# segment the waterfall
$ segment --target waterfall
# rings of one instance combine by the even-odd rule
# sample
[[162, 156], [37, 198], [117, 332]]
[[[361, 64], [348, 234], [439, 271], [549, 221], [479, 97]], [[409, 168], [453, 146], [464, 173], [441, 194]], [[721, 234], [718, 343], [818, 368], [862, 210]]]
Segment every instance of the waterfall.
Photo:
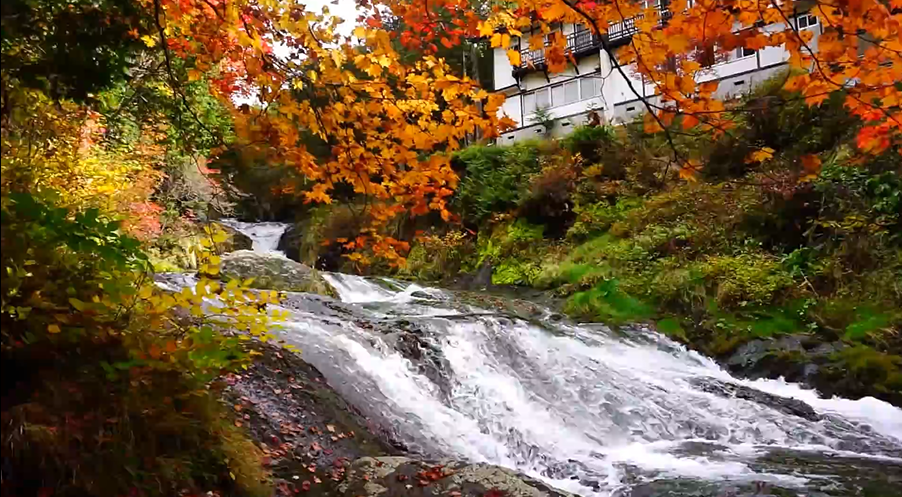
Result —
[[[874, 462], [902, 475], [902, 410], [877, 399], [822, 399], [815, 392], [781, 380], [742, 380], [733, 377], [711, 360], [641, 325], [615, 332], [607, 327], [546, 320], [528, 322], [459, 303], [453, 294], [418, 286], [332, 273], [328, 278], [340, 295], [341, 305], [303, 294], [290, 294], [283, 305], [293, 313], [276, 334], [302, 349], [302, 357], [317, 367], [343, 396], [391, 432], [411, 450], [432, 457], [452, 457], [506, 466], [543, 479], [560, 488], [584, 495], [619, 495], [641, 480], [666, 479], [737, 483], [756, 482], [800, 489], [829, 477], [767, 462], [788, 452], [800, 458], [815, 456]], [[772, 401], [765, 402], [719, 393], [711, 384], [746, 389]], [[798, 415], [780, 408], [781, 401], [804, 414]]]
[[[321, 371], [334, 389], [410, 451], [431, 458], [455, 458], [497, 464], [540, 478], [559, 488], [587, 496], [625, 496], [645, 487], [643, 495], [755, 495], [768, 485], [787, 490], [780, 495], [856, 495], [875, 478], [885, 478], [896, 486], [869, 495], [902, 495], [902, 409], [870, 397], [855, 400], [820, 397], [816, 392], [782, 380], [747, 380], [735, 378], [711, 360], [640, 324], [615, 330], [602, 325], [575, 323], [549, 317], [527, 321], [470, 305], [451, 292], [380, 278], [366, 278], [335, 273], [324, 275], [339, 294], [339, 300], [300, 293], [287, 293], [281, 306], [291, 316], [271, 332], [301, 350], [301, 357]], [[285, 225], [229, 223], [253, 238], [256, 251], [272, 252]], [[171, 279], [167, 284], [177, 286], [186, 283]]]
[[256, 252], [281, 255], [285, 255], [283, 252], [277, 249], [278, 244], [281, 237], [290, 226], [288, 223], [270, 222], [261, 222], [257, 223], [243, 222], [233, 219], [226, 218], [216, 221], [222, 224], [236, 230], [249, 237], [253, 241], [252, 249]]

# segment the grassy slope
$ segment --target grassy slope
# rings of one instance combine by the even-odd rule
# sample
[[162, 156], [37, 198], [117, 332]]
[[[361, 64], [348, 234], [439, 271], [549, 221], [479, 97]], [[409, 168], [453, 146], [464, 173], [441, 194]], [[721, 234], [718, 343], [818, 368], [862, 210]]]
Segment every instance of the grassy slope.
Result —
[[[478, 238], [441, 225], [412, 249], [405, 276], [436, 281], [479, 268], [487, 259], [494, 264], [493, 283], [533, 286], [567, 298], [566, 310], [577, 318], [613, 322], [654, 320], [660, 330], [713, 356], [726, 358], [751, 341], [766, 340], [770, 349], [747, 373], [809, 381], [824, 392], [851, 396], [874, 395], [902, 405], [902, 234], [902, 189], [897, 150], [861, 162], [851, 145], [855, 125], [836, 102], [811, 110], [777, 93], [784, 102], [769, 114], [741, 118], [733, 135], [713, 142], [680, 142], [686, 154], [704, 160], [705, 171], [690, 183], [668, 175], [662, 183], [661, 146], [629, 126], [618, 131], [583, 128], [559, 142], [532, 142], [509, 147], [475, 147], [458, 154], [457, 161], [464, 179], [456, 200], [465, 224], [478, 231]], [[816, 178], [804, 178], [800, 157], [812, 154], [825, 164]], [[775, 149], [774, 158], [759, 165], [744, 162], [749, 150], [764, 146]]]

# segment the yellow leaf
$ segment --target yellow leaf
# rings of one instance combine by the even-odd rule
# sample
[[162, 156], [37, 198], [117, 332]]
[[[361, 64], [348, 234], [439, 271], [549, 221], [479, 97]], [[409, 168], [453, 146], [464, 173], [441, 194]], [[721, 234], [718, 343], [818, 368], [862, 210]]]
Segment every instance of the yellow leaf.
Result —
[[365, 39], [366, 37], [366, 29], [361, 26], [357, 26], [353, 31], [353, 35], [359, 39]]
[[502, 36], [500, 33], [496, 33], [492, 35], [490, 42], [492, 48], [500, 47], [502, 42]]
[[773, 157], [774, 149], [767, 147], [762, 148], [754, 151], [745, 159], [745, 163], [750, 163], [763, 162]]
[[219, 231], [212, 236], [212, 239], [214, 243], [222, 243], [228, 240], [229, 237], [228, 234], [223, 231]]
[[194, 69], [189, 69], [187, 72], [189, 81], [196, 81], [200, 79], [201, 79], [203, 73], [201, 71]]
[[55, 324], [51, 324], [47, 326], [47, 330], [49, 333], [56, 334], [61, 332], [59, 325]]
[[511, 65], [516, 66], [521, 66], [521, 53], [517, 50], [507, 50], [507, 54], [510, 61]]
[[494, 27], [488, 22], [480, 22], [478, 25], [479, 36], [484, 37], [488, 37], [493, 35]]
[[153, 287], [149, 285], [145, 285], [139, 290], [138, 294], [139, 298], [143, 299], [147, 299], [151, 296], [153, 291]]
[[153, 47], [157, 44], [157, 40], [149, 35], [145, 35], [141, 37], [141, 39], [145, 44], [148, 47]]
[[86, 303], [78, 299], [74, 298], [69, 298], [68, 300], [71, 305], [78, 311], [82, 311], [87, 307]]

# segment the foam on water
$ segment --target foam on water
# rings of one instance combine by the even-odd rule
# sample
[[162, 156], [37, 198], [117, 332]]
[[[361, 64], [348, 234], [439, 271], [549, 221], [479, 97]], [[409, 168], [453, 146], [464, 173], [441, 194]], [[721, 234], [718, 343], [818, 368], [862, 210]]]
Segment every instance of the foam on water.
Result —
[[[452, 457], [507, 466], [581, 495], [621, 495], [638, 483], [670, 478], [681, 481], [765, 483], [800, 489], [834, 475], [810, 474], [807, 469], [765, 465], [768, 456], [784, 451], [868, 461], [902, 472], [902, 410], [878, 399], [823, 399], [814, 391], [780, 380], [742, 380], [734, 378], [712, 360], [641, 326], [617, 334], [604, 326], [545, 321], [540, 324], [503, 316], [457, 302], [452, 294], [416, 285], [337, 274], [323, 275], [339, 294], [341, 302], [303, 294], [289, 294], [284, 306], [292, 315], [275, 333], [301, 349], [303, 358], [318, 368], [341, 395], [392, 434], [410, 450], [431, 457]], [[729, 383], [808, 403], [823, 419], [812, 421], [755, 401], [714, 393], [698, 386], [705, 381]]]

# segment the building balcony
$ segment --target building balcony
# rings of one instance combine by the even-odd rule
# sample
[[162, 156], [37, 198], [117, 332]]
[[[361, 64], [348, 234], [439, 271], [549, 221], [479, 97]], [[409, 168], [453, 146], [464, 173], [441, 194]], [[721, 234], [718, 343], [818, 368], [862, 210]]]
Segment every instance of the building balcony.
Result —
[[[584, 29], [573, 32], [566, 36], [565, 52], [572, 55], [576, 59], [595, 53], [604, 45], [602, 36], [593, 33]], [[627, 44], [638, 30], [636, 26], [636, 20], [642, 18], [642, 14], [610, 25], [607, 34], [603, 36], [609, 49]], [[515, 77], [534, 70], [543, 70], [546, 66], [545, 50], [532, 50], [527, 47], [521, 50], [521, 61], [520, 66], [513, 69], [513, 73]], [[672, 14], [666, 8], [662, 8], [658, 26], [663, 26]], [[546, 47], [550, 45], [550, 41], [546, 41]]]

